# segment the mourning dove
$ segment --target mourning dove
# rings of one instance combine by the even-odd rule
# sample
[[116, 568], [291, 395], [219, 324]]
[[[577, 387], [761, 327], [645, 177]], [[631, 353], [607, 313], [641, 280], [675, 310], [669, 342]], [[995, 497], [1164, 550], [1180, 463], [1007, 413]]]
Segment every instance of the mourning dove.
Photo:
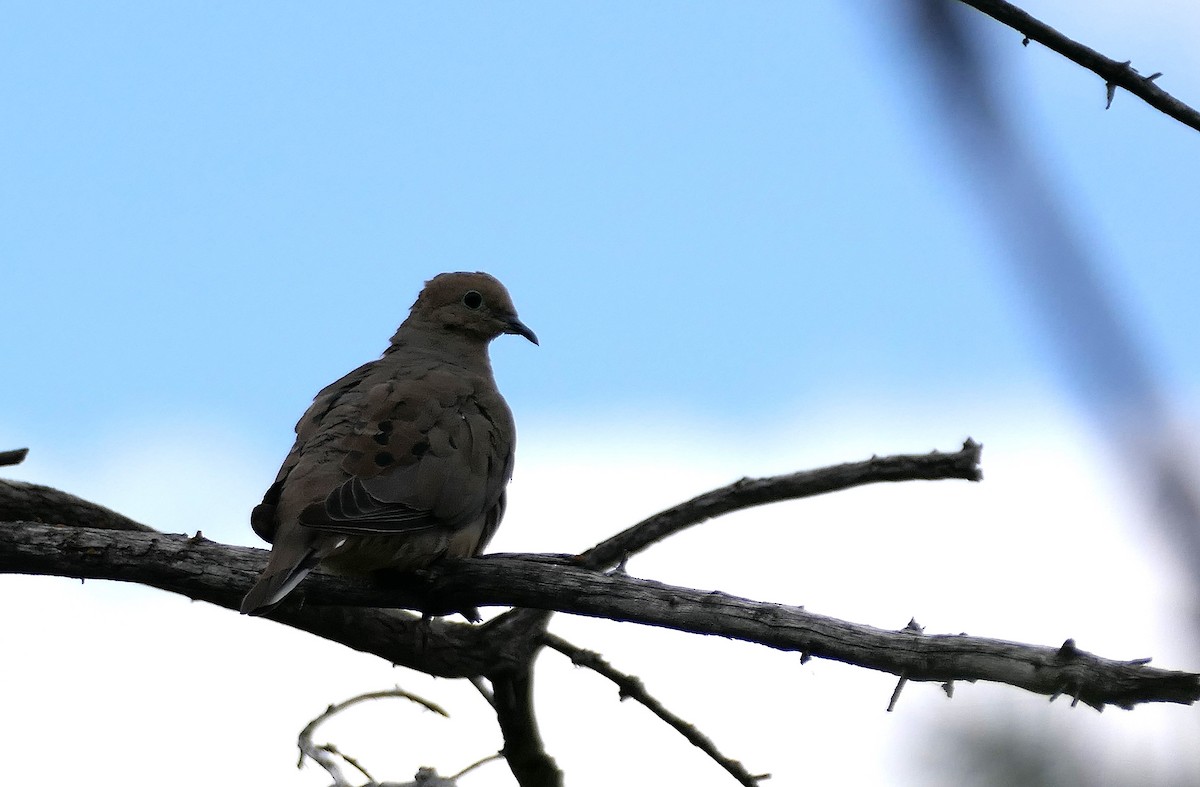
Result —
[[413, 571], [443, 556], [463, 557], [477, 555], [494, 534], [505, 510], [506, 486], [512, 475], [515, 438], [513, 415], [496, 387], [487, 351], [490, 341], [503, 333], [521, 335], [537, 345], [536, 335], [519, 320], [510, 297], [501, 283], [487, 273], [443, 273], [428, 281], [380, 359], [363, 365], [320, 391], [296, 427], [297, 438], [275, 481], [250, 517], [255, 532], [273, 545], [262, 575], [243, 600], [241, 612], [260, 616], [278, 604], [318, 563], [340, 574], [368, 575], [381, 570]]

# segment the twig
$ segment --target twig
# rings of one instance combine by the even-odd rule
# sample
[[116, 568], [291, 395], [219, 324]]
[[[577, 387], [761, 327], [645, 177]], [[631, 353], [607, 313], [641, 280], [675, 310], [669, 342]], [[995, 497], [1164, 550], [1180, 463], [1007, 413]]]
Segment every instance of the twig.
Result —
[[887, 708], [886, 707], [887, 712], [893, 712], [903, 689], [907, 683], [907, 677], [902, 674], [899, 678], [897, 683], [891, 696]]
[[1111, 104], [1112, 86], [1122, 87], [1165, 114], [1194, 129], [1200, 130], [1200, 112], [1172, 96], [1153, 82], [1161, 73], [1143, 76], [1127, 62], [1113, 60], [1082, 44], [1069, 38], [1016, 6], [1002, 0], [960, 0], [966, 4], [1023, 34], [1026, 39], [1036, 41], [1105, 79], [1107, 93]]
[[469, 681], [477, 690], [486, 702], [494, 709], [495, 707], [495, 700], [492, 692], [485, 682], [485, 679], [479, 676], [470, 677]]
[[365, 693], [336, 704], [329, 705], [327, 709], [307, 724], [299, 734], [297, 744], [300, 750], [300, 757], [296, 767], [302, 767], [305, 757], [313, 760], [328, 772], [333, 780], [335, 787], [352, 787], [352, 783], [346, 778], [335, 757], [339, 756], [366, 776], [368, 780], [374, 781], [373, 777], [353, 758], [341, 752], [332, 744], [316, 745], [313, 739], [317, 728], [329, 718], [361, 702], [390, 697], [398, 697], [407, 699], [447, 718], [449, 714], [437, 704], [398, 688], [390, 690]]
[[449, 778], [450, 781], [457, 782], [462, 776], [479, 767], [490, 762], [503, 759], [502, 753], [496, 753], [481, 759], [463, 769]]
[[644, 706], [716, 762], [745, 787], [756, 787], [761, 781], [770, 778], [769, 774], [751, 775], [739, 761], [726, 757], [719, 752], [713, 742], [693, 725], [672, 712], [646, 691], [640, 679], [616, 670], [598, 653], [581, 648], [548, 632], [543, 639], [547, 646], [569, 657], [574, 665], [588, 668], [609, 679], [618, 686], [620, 699], [632, 698]]
[[935, 451], [921, 455], [896, 455], [767, 478], [753, 479], [744, 478], [732, 484], [703, 494], [652, 516], [601, 543], [584, 553], [579, 560], [584, 566], [597, 569], [609, 568], [675, 533], [723, 514], [771, 503], [808, 497], [874, 483], [926, 480], [960, 479], [978, 482], [982, 477], [979, 463], [982, 446], [968, 437], [959, 451], [948, 454]]
[[26, 457], [28, 453], [28, 447], [19, 449], [4, 451], [0, 451], [0, 466], [8, 466], [20, 464]]

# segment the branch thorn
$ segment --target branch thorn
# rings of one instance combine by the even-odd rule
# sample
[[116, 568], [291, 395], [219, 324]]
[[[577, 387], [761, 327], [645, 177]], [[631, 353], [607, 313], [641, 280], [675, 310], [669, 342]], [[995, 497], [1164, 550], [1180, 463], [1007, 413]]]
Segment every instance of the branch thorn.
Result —
[[903, 673], [899, 679], [895, 688], [892, 694], [887, 708], [887, 712], [893, 712], [893, 711], [901, 693], [908, 680], [907, 676]]

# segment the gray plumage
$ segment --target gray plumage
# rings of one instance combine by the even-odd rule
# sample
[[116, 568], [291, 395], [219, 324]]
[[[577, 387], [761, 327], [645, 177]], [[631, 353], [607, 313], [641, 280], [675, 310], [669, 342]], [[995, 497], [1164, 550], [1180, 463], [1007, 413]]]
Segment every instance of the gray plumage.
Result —
[[501, 283], [486, 273], [446, 273], [429, 280], [380, 359], [362, 366], [320, 391], [296, 427], [297, 438], [276, 479], [250, 517], [255, 532], [273, 545], [266, 569], [242, 602], [242, 613], [263, 614], [275, 606], [318, 564], [342, 574], [367, 575], [380, 570], [414, 570], [443, 556], [473, 556], [483, 549], [496, 531], [505, 509], [505, 488], [512, 474], [516, 433], [511, 412], [496, 386], [487, 352], [489, 341], [504, 333], [522, 335], [537, 344], [536, 336], [518, 319], [510, 297]]

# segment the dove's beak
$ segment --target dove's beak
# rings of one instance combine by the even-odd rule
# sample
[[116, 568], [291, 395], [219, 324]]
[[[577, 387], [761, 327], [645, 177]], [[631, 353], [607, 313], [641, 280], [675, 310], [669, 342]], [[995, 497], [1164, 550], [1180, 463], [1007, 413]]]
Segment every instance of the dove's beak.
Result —
[[506, 322], [505, 333], [523, 336], [534, 344], [539, 346], [539, 342], [535, 333], [514, 316]]

